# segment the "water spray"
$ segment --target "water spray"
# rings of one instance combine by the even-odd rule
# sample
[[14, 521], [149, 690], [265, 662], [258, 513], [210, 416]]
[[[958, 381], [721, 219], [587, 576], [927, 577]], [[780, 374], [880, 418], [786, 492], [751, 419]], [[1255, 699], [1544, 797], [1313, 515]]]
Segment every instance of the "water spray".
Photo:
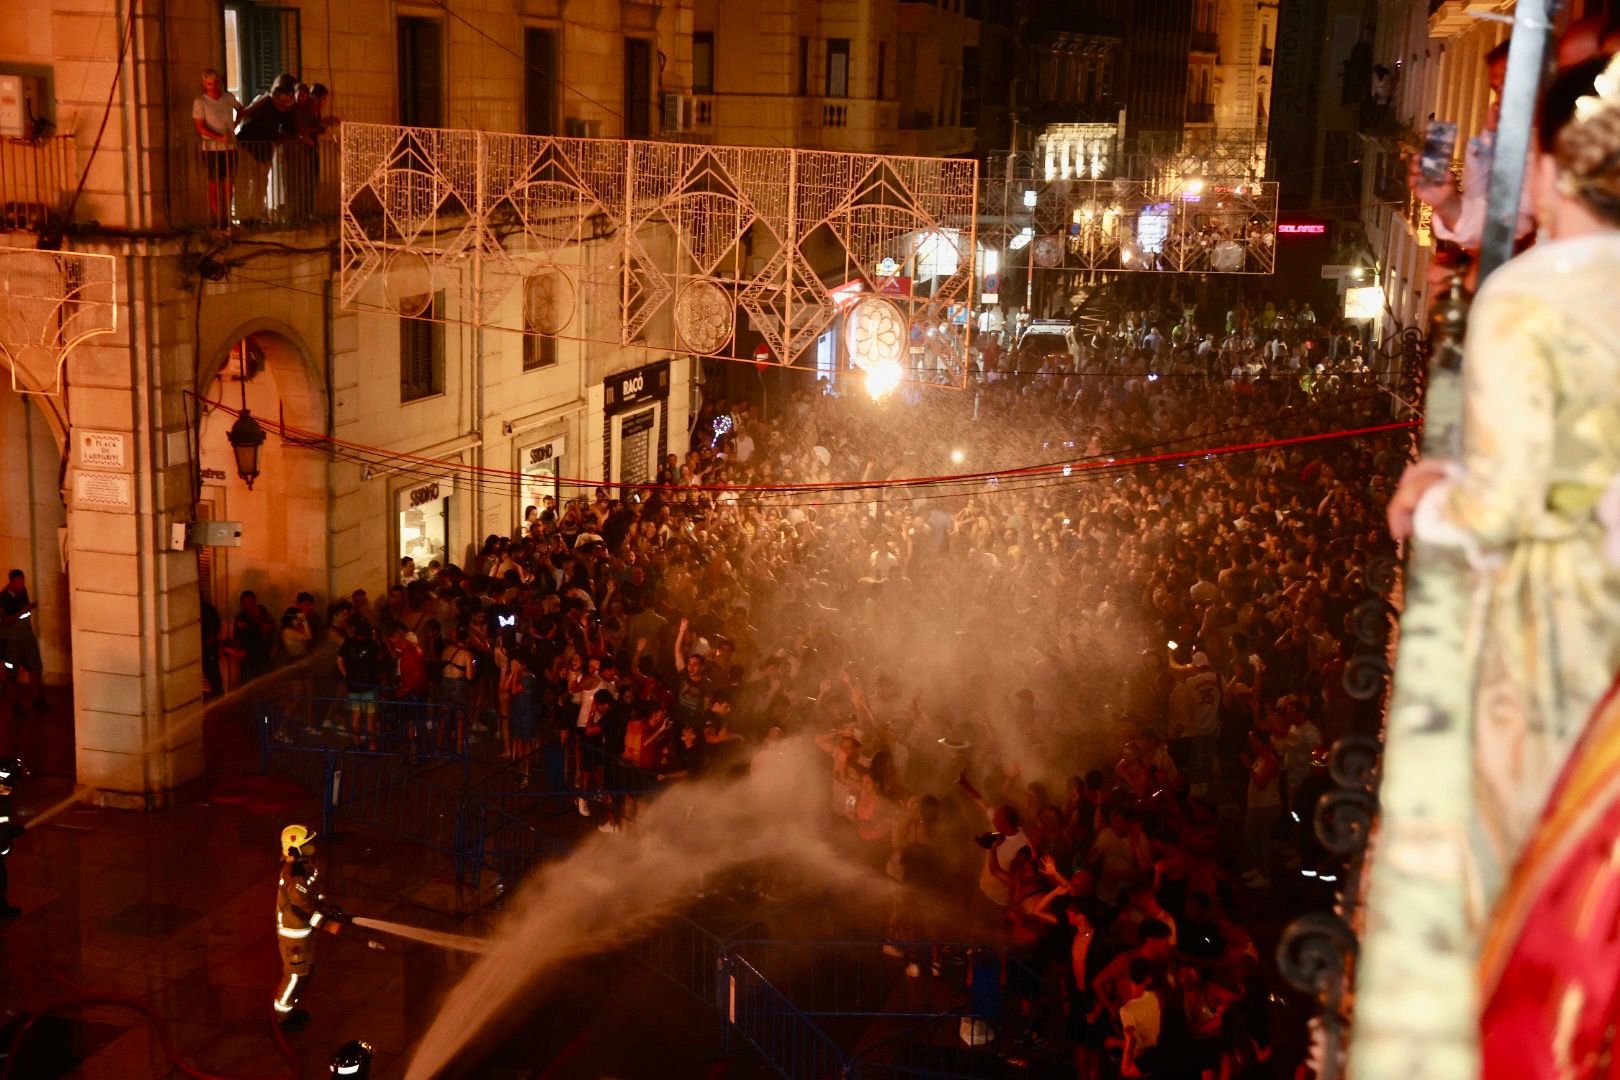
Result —
[[20, 823], [24, 831], [38, 827], [69, 809], [78, 805], [87, 798], [96, 794], [96, 788], [76, 788], [73, 794], [41, 812]]
[[482, 938], [439, 931], [389, 921], [363, 917], [354, 917], [350, 920], [353, 925], [397, 937], [455, 951], [482, 954], [492, 951], [492, 943]]

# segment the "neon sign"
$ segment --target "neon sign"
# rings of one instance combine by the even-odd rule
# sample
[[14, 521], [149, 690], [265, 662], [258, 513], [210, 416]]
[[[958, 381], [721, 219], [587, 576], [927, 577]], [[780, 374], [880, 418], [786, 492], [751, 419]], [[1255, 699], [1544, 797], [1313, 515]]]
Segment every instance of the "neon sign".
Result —
[[1328, 231], [1325, 223], [1278, 223], [1277, 228], [1278, 235], [1323, 235]]

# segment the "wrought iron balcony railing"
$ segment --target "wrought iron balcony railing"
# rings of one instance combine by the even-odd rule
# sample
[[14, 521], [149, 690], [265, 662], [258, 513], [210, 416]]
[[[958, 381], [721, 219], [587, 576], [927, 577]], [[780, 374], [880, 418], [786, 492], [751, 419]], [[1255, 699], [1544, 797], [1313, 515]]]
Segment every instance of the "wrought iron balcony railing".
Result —
[[34, 140], [11, 137], [0, 138], [0, 230], [37, 231], [60, 226], [77, 183], [78, 164], [74, 137], [70, 134]]
[[[1314, 833], [1330, 860], [1320, 867], [1301, 866], [1320, 882], [1330, 874], [1335, 898], [1331, 909], [1300, 915], [1285, 930], [1276, 949], [1279, 971], [1294, 986], [1315, 998], [1321, 1011], [1311, 1023], [1311, 1064], [1318, 1080], [1343, 1080], [1347, 1047], [1354, 1016], [1352, 985], [1364, 920], [1366, 850], [1378, 817], [1378, 787], [1402, 579], [1401, 564], [1388, 554], [1371, 557], [1363, 574], [1370, 595], [1348, 617], [1357, 648], [1343, 675], [1344, 689], [1363, 709], [1356, 731], [1335, 742], [1329, 764], [1332, 785], [1312, 808]], [[1427, 337], [1413, 327], [1389, 338], [1383, 349], [1385, 376], [1397, 385], [1396, 401], [1416, 403], [1422, 399], [1430, 347]], [[1400, 463], [1391, 462], [1391, 480]]]
[[1209, 102], [1194, 102], [1188, 104], [1186, 108], [1186, 123], [1203, 124], [1214, 123], [1214, 104]]
[[312, 144], [294, 140], [271, 142], [233, 142], [227, 149], [215, 150], [193, 143], [175, 149], [171, 157], [169, 209], [173, 226], [184, 228], [286, 229], [327, 224], [339, 219], [340, 153], [336, 139], [320, 139]]

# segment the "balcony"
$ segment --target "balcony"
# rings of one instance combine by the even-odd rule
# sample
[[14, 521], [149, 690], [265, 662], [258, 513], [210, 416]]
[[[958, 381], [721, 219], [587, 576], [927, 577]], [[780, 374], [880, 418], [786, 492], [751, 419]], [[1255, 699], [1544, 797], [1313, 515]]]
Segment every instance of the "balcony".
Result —
[[1212, 31], [1195, 31], [1192, 35], [1190, 51], [1196, 53], [1214, 54], [1218, 52], [1218, 34]]
[[1272, 66], [1274, 58], [1274, 53], [1272, 48], [1268, 46], [1261, 46], [1259, 52], [1259, 65], [1263, 67], [1268, 67]]
[[61, 224], [77, 182], [78, 167], [74, 137], [70, 134], [34, 140], [11, 137], [0, 138], [0, 231], [37, 231]]
[[1187, 104], [1185, 123], [1190, 124], [1212, 124], [1214, 120], [1214, 104], [1209, 102], [1195, 102]]
[[178, 228], [290, 229], [328, 224], [338, 220], [340, 204], [340, 151], [336, 139], [321, 139], [312, 146], [295, 140], [270, 143], [233, 143], [229, 150], [210, 151], [193, 142], [175, 149], [171, 155], [170, 190], [171, 223]]

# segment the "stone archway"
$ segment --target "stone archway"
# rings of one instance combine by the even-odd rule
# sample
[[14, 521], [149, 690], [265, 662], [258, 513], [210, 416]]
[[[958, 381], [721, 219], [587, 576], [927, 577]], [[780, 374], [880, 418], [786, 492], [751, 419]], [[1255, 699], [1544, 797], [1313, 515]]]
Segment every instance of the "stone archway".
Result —
[[[51, 709], [49, 717], [13, 713], [13, 706], [27, 710], [39, 691], [0, 694], [0, 753], [21, 755], [35, 772], [72, 777], [74, 768], [71, 714], [63, 696], [73, 674], [71, 596], [63, 555], [67, 513], [62, 497], [64, 443], [58, 399], [12, 392], [5, 370], [0, 367], [0, 588], [11, 568], [23, 570], [31, 600], [38, 606], [32, 618], [47, 688], [44, 699]], [[8, 682], [12, 672], [2, 672], [0, 682]]]
[[[241, 546], [200, 549], [198, 582], [202, 600], [215, 606], [228, 630], [242, 590], [252, 590], [276, 620], [302, 590], [312, 592], [323, 605], [328, 598], [328, 461], [324, 454], [284, 440], [272, 430], [260, 453], [260, 474], [251, 489], [239, 477], [226, 435], [236, 416], [219, 409], [207, 409], [200, 421], [198, 459], [201, 480], [197, 517], [241, 522]], [[207, 370], [198, 391], [202, 398], [241, 408], [245, 389], [246, 405], [268, 429], [279, 423], [305, 431], [324, 432], [327, 424], [325, 388], [294, 330], [262, 321], [241, 327]], [[227, 685], [235, 685], [234, 672], [224, 672]]]

